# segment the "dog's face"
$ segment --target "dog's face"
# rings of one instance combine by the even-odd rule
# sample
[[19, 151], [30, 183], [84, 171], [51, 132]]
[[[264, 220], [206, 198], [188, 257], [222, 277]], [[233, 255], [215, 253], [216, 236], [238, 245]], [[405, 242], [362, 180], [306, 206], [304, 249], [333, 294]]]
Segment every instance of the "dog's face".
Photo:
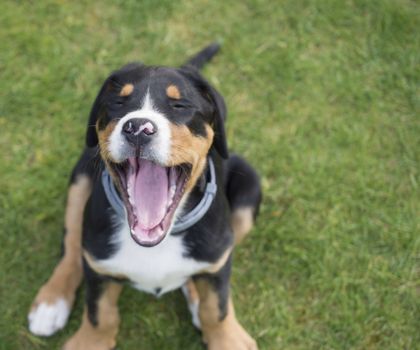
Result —
[[193, 187], [204, 169], [208, 152], [213, 145], [222, 157], [227, 158], [227, 148], [224, 131], [225, 107], [222, 97], [192, 68], [147, 67], [139, 64], [131, 64], [115, 72], [106, 80], [95, 101], [90, 116], [86, 140], [88, 147], [99, 146], [101, 155], [120, 192], [127, 211], [131, 234], [136, 242], [144, 246], [153, 246], [161, 242], [168, 232], [175, 218], [176, 211]]

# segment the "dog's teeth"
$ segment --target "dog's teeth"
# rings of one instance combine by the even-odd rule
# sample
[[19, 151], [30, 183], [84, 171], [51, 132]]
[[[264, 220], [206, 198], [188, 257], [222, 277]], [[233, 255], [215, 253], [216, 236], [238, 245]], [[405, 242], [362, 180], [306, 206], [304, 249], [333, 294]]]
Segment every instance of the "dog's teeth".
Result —
[[168, 208], [172, 205], [174, 196], [176, 192], [176, 185], [171, 185], [169, 189], [169, 197], [170, 199], [167, 206]]
[[169, 196], [172, 202], [172, 200], [176, 191], [176, 185], [171, 185], [169, 189]]

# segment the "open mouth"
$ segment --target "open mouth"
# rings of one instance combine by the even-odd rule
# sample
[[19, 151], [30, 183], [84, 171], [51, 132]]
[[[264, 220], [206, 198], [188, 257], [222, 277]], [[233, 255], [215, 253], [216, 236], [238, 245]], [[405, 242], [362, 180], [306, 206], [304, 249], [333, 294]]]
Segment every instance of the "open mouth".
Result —
[[132, 157], [123, 163], [114, 165], [119, 178], [122, 190], [122, 198], [128, 214], [128, 221], [133, 239], [140, 245], [149, 247], [154, 246], [161, 242], [165, 237], [168, 232], [172, 222], [173, 217], [183, 195], [188, 178], [189, 170], [187, 166], [183, 165], [171, 167], [164, 167], [151, 161], [139, 158]]

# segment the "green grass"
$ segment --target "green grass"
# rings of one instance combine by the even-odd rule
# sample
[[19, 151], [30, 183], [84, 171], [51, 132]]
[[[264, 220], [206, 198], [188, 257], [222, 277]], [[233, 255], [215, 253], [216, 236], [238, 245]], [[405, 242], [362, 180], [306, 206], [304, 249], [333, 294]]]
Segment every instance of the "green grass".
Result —
[[[420, 343], [419, 261], [420, 253], [419, 158], [420, 142], [419, 89], [420, 6], [414, 0], [234, 1], [99, 1], [3, 1], [0, 6], [0, 243], [0, 349], [56, 349], [78, 328], [82, 310], [82, 291], [67, 328], [49, 339], [33, 337], [27, 330], [26, 313], [37, 290], [49, 276], [59, 256], [68, 175], [81, 150], [89, 108], [106, 74], [129, 61], [141, 60], [149, 64], [179, 65], [188, 56], [215, 39], [223, 40], [223, 50], [204, 73], [223, 94], [229, 107], [228, 132], [231, 148], [247, 157], [261, 172], [265, 196], [259, 220], [249, 239], [235, 252], [232, 285], [238, 317], [263, 349], [415, 349]], [[182, 295], [177, 291], [158, 299], [126, 288], [120, 301], [122, 320], [118, 349], [202, 349], [199, 336], [193, 329]]]

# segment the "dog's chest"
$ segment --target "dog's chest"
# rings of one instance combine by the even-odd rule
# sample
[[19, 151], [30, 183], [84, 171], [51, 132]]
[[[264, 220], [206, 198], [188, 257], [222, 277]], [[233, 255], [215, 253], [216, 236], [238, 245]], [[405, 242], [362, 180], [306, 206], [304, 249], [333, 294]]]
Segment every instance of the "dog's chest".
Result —
[[205, 262], [199, 262], [191, 258], [185, 257], [186, 249], [183, 244], [183, 240], [181, 236], [167, 236], [159, 245], [152, 247], [143, 247], [134, 242], [130, 234], [128, 226], [124, 224], [122, 228], [116, 233], [116, 241], [118, 248], [116, 252], [111, 258], [97, 262], [100, 267], [110, 273], [127, 277], [137, 289], [151, 293], [158, 296], [171, 290], [181, 287], [191, 275], [195, 274], [209, 267], [212, 264]]

